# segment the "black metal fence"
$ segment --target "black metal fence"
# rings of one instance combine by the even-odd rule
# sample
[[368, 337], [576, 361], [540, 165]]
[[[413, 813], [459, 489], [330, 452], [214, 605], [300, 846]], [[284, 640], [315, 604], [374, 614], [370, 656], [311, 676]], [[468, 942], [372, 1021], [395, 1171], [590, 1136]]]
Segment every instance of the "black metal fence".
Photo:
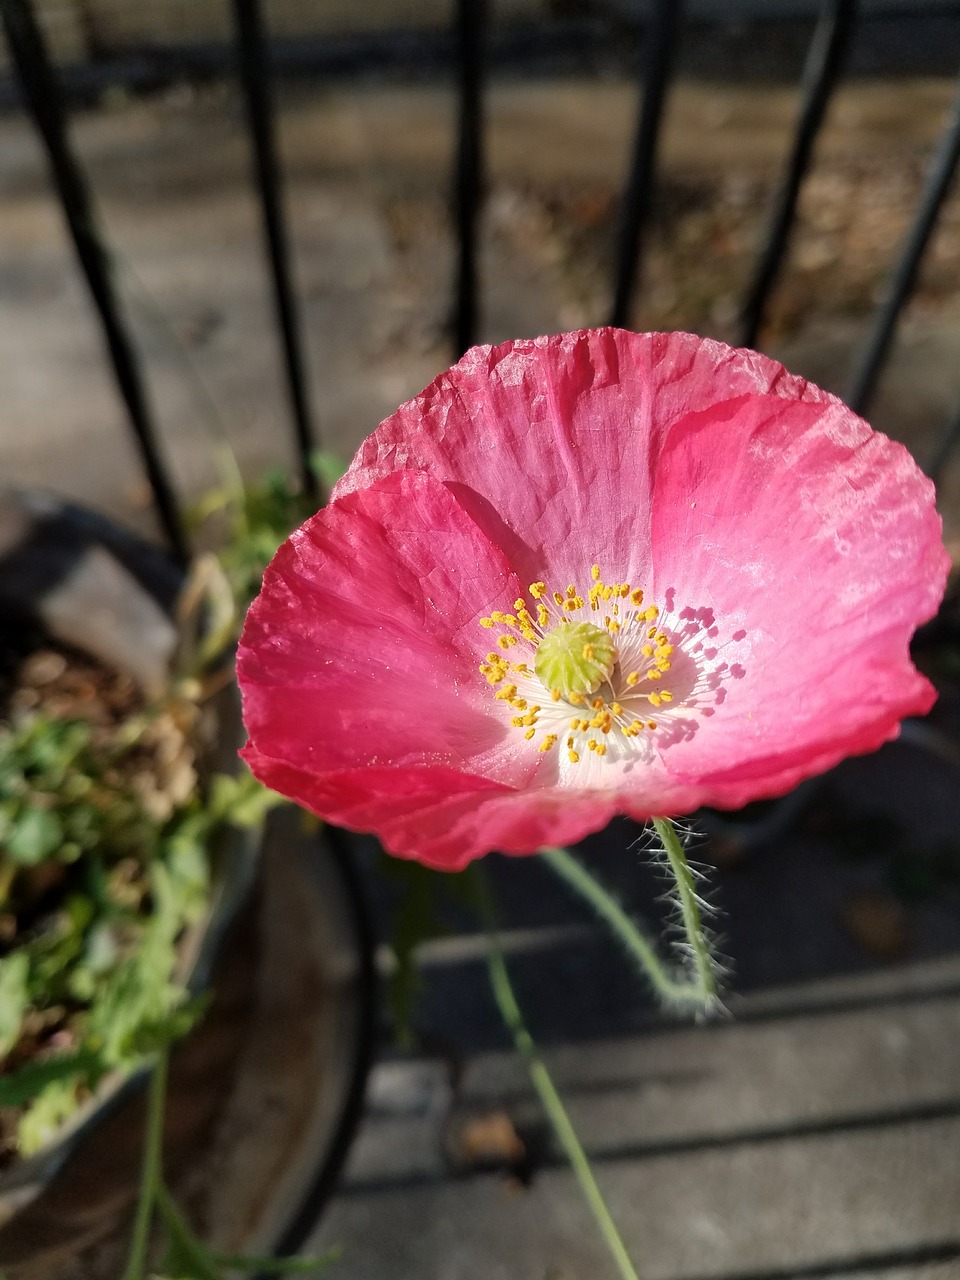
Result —
[[[0, 0], [0, 9], [22, 98], [44, 143], [54, 181], [104, 333], [108, 353], [165, 535], [179, 559], [189, 551], [180, 510], [150, 414], [141, 364], [111, 276], [110, 259], [97, 227], [84, 176], [70, 146], [66, 102], [61, 79], [52, 66], [31, 0]], [[291, 280], [289, 248], [283, 213], [282, 178], [276, 152], [270, 52], [259, 0], [232, 0], [236, 70], [244, 95], [280, 342], [301, 480], [308, 494], [316, 491], [316, 479], [309, 458], [320, 436], [308, 394], [303, 342]], [[772, 200], [768, 226], [739, 310], [738, 339], [750, 347], [761, 341], [765, 317], [787, 255], [800, 192], [827, 109], [858, 39], [858, 0], [824, 0], [807, 56], [796, 126]], [[452, 13], [459, 119], [452, 188], [457, 255], [450, 326], [452, 356], [460, 353], [476, 340], [482, 283], [477, 250], [484, 185], [483, 105], [490, 31], [490, 0], [456, 0]], [[609, 320], [615, 325], [627, 325], [642, 281], [643, 258], [657, 178], [658, 142], [678, 52], [686, 30], [683, 0], [651, 0], [646, 21], [637, 29], [643, 48], [635, 142], [623, 185]], [[960, 159], [960, 83], [956, 103], [931, 164], [912, 223], [890, 271], [886, 287], [849, 380], [847, 400], [860, 413], [868, 407]], [[960, 404], [925, 465], [936, 481], [960, 438]], [[928, 20], [918, 11], [915, 23]]]

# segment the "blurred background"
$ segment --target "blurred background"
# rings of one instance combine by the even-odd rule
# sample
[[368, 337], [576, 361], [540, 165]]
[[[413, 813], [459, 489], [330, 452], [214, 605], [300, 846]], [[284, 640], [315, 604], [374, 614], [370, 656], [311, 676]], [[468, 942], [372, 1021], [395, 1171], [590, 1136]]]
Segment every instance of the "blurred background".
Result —
[[[960, 215], [953, 177], [960, 145], [960, 5], [954, 0], [692, 0], [684, 5], [642, 0], [264, 0], [259, 45], [253, 5], [210, 0], [35, 0], [76, 162], [88, 185], [158, 461], [181, 505], [222, 484], [225, 444], [251, 484], [279, 465], [296, 475], [306, 443], [347, 459], [379, 421], [456, 359], [463, 346], [616, 321], [638, 329], [681, 329], [753, 345], [854, 404], [936, 475], [948, 549], [960, 549]], [[681, 1029], [654, 1009], [623, 956], [534, 860], [488, 859], [502, 902], [504, 937], [520, 992], [645, 1278], [951, 1280], [960, 1277], [960, 624], [955, 595], [918, 642], [916, 659], [941, 688], [937, 712], [873, 758], [852, 761], [783, 802], [731, 816], [701, 814], [699, 852], [716, 882], [723, 950], [732, 957], [731, 1022]], [[413, 931], [421, 982], [377, 1010], [380, 1041], [358, 1142], [313, 1246], [344, 1245], [333, 1277], [400, 1280], [599, 1280], [608, 1266], [486, 992], [483, 933], [453, 889], [426, 889], [361, 841], [353, 848], [387, 986], [405, 961], [397, 938]], [[8, 52], [0, 47], [0, 465], [5, 483], [54, 491], [162, 540], [152, 494], [36, 127]], [[662, 886], [637, 857], [638, 830], [621, 822], [586, 845], [585, 855], [633, 908], [655, 920]], [[291, 303], [286, 364], [263, 235], [263, 187], [278, 195]], [[276, 180], [256, 180], [256, 120], [275, 138]], [[298, 1216], [297, 1244], [311, 1226], [316, 1200]], [[788, 236], [780, 246], [772, 227], [779, 206]]]

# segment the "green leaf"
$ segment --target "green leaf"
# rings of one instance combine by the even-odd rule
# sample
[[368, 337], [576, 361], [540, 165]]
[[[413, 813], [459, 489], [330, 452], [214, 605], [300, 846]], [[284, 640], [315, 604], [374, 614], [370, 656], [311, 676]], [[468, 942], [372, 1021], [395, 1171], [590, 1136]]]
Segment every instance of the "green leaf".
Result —
[[103, 1073], [103, 1064], [96, 1054], [86, 1049], [75, 1051], [29, 1062], [15, 1072], [0, 1077], [0, 1107], [17, 1107], [25, 1105], [35, 1099], [54, 1083], [68, 1082], [74, 1084], [81, 1079], [88, 1083], [94, 1083]]
[[348, 466], [347, 462], [337, 455], [327, 451], [315, 450], [310, 455], [310, 468], [326, 489], [331, 489], [345, 473]]
[[33, 866], [43, 861], [59, 848], [63, 837], [62, 827], [56, 814], [49, 809], [33, 808], [22, 810], [16, 817], [6, 841], [6, 851], [13, 860], [23, 865]]
[[29, 1003], [28, 979], [29, 975], [29, 961], [27, 955], [21, 952], [16, 952], [0, 960], [0, 1058], [5, 1057], [18, 1039], [23, 1017]]
[[76, 1080], [56, 1080], [47, 1085], [29, 1106], [20, 1119], [18, 1130], [18, 1147], [24, 1155], [30, 1155], [41, 1149], [56, 1137], [57, 1132], [65, 1122], [77, 1110]]

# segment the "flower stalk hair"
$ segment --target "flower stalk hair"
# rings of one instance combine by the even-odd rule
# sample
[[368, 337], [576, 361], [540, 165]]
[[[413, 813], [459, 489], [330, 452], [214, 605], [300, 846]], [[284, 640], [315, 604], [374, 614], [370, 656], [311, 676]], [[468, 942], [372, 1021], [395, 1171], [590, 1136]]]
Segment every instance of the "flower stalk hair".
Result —
[[935, 691], [910, 663], [912, 631], [936, 611], [948, 569], [931, 488], [903, 447], [874, 432], [841, 402], [763, 356], [685, 334], [637, 334], [602, 328], [475, 349], [392, 416], [365, 442], [326, 506], [281, 547], [249, 612], [237, 659], [249, 742], [243, 754], [260, 780], [332, 822], [377, 834], [388, 851], [442, 869], [458, 869], [492, 849], [515, 855], [574, 843], [621, 812], [643, 822], [783, 794], [802, 780], [897, 736], [902, 718], [929, 710]]

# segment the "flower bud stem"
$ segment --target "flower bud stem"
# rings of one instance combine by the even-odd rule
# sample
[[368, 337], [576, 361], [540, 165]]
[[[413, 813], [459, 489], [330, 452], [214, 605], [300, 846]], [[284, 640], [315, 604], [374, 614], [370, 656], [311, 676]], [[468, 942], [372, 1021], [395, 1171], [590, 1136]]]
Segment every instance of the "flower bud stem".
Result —
[[717, 994], [714, 964], [703, 928], [691, 870], [672, 822], [666, 819], [654, 819], [654, 826], [663, 846], [676, 889], [676, 897], [687, 946], [695, 964], [693, 976], [665, 964], [652, 943], [614, 897], [569, 850], [558, 847], [543, 847], [539, 855], [563, 881], [589, 904], [638, 962], [658, 998], [667, 1006], [705, 1014], [715, 1005]]
[[693, 959], [696, 982], [690, 985], [698, 991], [706, 1012], [717, 999], [715, 965], [703, 926], [699, 902], [696, 894], [694, 876], [673, 823], [668, 819], [653, 819], [653, 825], [663, 845], [675, 882], [685, 938]]

